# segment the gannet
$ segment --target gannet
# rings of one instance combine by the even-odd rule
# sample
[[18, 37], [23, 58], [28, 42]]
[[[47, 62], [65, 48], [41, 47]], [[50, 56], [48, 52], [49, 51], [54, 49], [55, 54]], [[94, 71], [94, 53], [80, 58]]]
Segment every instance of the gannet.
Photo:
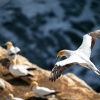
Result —
[[4, 91], [8, 92], [7, 91], [13, 92], [13, 87], [10, 85], [11, 84], [1, 78], [0, 79], [0, 92]]
[[38, 86], [38, 83], [36, 82], [32, 82], [31, 87], [33, 92], [39, 97], [55, 97], [55, 93], [56, 94], [60, 92], [56, 92], [55, 90], [48, 89], [50, 88], [42, 87]]
[[57, 62], [51, 72], [49, 79], [50, 81], [54, 81], [59, 77], [60, 77], [62, 72], [69, 67], [73, 65], [78, 64], [89, 69], [93, 70], [96, 74], [100, 75], [100, 72], [96, 67], [90, 60], [91, 50], [92, 49], [95, 42], [94, 40], [96, 40], [96, 38], [93, 38], [91, 33], [90, 35], [88, 34], [87, 34], [83, 36], [83, 41], [81, 45], [78, 49], [73, 51], [71, 50], [62, 50], [58, 53], [57, 58], [57, 59], [63, 56], [65, 56], [67, 59], [60, 61]]
[[24, 100], [24, 99], [12, 96], [14, 95], [10, 93], [9, 93], [6, 99], [7, 100]]
[[5, 89], [5, 85], [4, 80], [0, 78], [0, 89], [3, 90]]
[[8, 59], [10, 60], [13, 59], [16, 59], [17, 55], [20, 51], [21, 50], [17, 47], [14, 47], [12, 43], [12, 42], [9, 41], [4, 44], [5, 45], [7, 46]]
[[33, 77], [33, 75], [31, 75], [27, 69], [28, 68], [20, 67], [23, 66], [19, 64], [17, 65], [15, 60], [11, 60], [10, 63], [11, 61], [11, 65], [9, 66], [9, 70], [12, 75], [16, 77], [21, 77], [28, 76], [32, 76]]

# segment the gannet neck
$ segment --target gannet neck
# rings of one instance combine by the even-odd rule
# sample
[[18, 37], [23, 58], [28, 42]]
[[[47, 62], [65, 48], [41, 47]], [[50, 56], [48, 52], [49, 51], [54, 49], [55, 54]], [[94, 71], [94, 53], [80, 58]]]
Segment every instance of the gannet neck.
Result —
[[9, 93], [8, 96], [8, 98], [13, 99], [14, 95], [13, 97], [13, 94]]
[[66, 58], [67, 56], [67, 58], [71, 56], [75, 51], [70, 50], [65, 50], [64, 52]]
[[7, 49], [11, 49], [12, 46], [8, 45], [7, 44]]

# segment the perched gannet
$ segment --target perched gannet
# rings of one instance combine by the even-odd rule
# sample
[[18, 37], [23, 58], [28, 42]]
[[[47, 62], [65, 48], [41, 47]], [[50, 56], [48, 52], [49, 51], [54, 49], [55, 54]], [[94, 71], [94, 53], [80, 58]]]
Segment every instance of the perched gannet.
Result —
[[13, 94], [9, 93], [6, 99], [7, 100], [23, 100], [25, 99], [14, 97]]
[[0, 78], [0, 89], [3, 90], [5, 89], [5, 84], [4, 80]]
[[14, 47], [12, 43], [12, 42], [9, 41], [4, 44], [5, 45], [7, 46], [8, 59], [10, 60], [13, 59], [16, 59], [17, 55], [20, 51], [21, 50], [17, 47]]
[[32, 87], [32, 91], [39, 97], [55, 97], [55, 93], [56, 94], [60, 92], [56, 92], [55, 90], [50, 90], [49, 88], [43, 87], [38, 86], [38, 83], [36, 82], [32, 82], [31, 87]]
[[89, 69], [93, 70], [96, 74], [100, 75], [100, 72], [96, 67], [90, 60], [91, 50], [93, 47], [95, 41], [93, 41], [93, 37], [91, 35], [87, 34], [83, 36], [83, 41], [81, 45], [78, 49], [74, 51], [68, 50], [62, 50], [58, 53], [57, 58], [57, 59], [63, 56], [65, 56], [67, 59], [60, 61], [59, 61], [56, 63], [54, 68], [52, 69], [51, 74], [49, 80], [54, 81], [59, 77], [60, 77], [62, 72], [69, 67], [73, 65], [78, 64]]
[[21, 77], [28, 76], [32, 76], [27, 69], [28, 68], [21, 67], [22, 65], [17, 64], [19, 65], [17, 65], [15, 60], [11, 60], [11, 65], [9, 66], [9, 70], [12, 75], [16, 77]]
[[5, 91], [9, 91], [13, 92], [13, 87], [10, 85], [11, 84], [1, 78], [0, 79], [0, 90], [3, 91], [4, 90]]

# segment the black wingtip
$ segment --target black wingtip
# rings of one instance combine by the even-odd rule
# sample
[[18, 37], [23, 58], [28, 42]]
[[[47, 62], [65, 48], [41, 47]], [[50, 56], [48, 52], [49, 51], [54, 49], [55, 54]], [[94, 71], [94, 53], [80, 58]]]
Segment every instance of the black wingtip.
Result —
[[61, 92], [53, 92], [51, 93], [50, 93], [46, 95], [43, 96], [46, 96], [55, 95]]
[[27, 70], [29, 71], [38, 69], [36, 68], [28, 68]]

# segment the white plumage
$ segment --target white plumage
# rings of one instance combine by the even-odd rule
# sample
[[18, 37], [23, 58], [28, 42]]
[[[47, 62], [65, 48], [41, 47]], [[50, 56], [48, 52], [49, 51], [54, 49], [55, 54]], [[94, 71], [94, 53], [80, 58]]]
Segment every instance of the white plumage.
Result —
[[56, 63], [54, 68], [53, 68], [49, 79], [52, 81], [55, 81], [59, 76], [60, 78], [61, 73], [67, 68], [73, 65], [78, 64], [84, 67], [88, 68], [92, 70], [97, 74], [100, 75], [100, 72], [96, 67], [90, 60], [91, 50], [93, 45], [92, 44], [92, 37], [89, 35], [87, 34], [83, 36], [83, 41], [81, 45], [78, 49], [74, 51], [68, 50], [63, 50], [58, 53], [58, 57], [61, 56], [59, 57], [66, 56], [67, 58], [67, 59], [60, 61], [59, 61]]
[[16, 77], [25, 76], [32, 76], [27, 69], [28, 68], [20, 67], [24, 65], [16, 65], [16, 61], [15, 60], [11, 60], [11, 65], [9, 66], [9, 70], [12, 75]]
[[3, 89], [5, 88], [5, 84], [4, 80], [0, 78], [0, 88]]
[[10, 42], [5, 42], [7, 43], [3, 44], [7, 46], [7, 50], [8, 58], [9, 60], [16, 59], [17, 58], [17, 54], [21, 51], [20, 50], [18, 47], [14, 47], [12, 43], [13, 42], [8, 41]]
[[54, 90], [48, 89], [50, 88], [42, 87], [38, 86], [38, 83], [37, 82], [33, 82], [31, 86], [32, 86], [32, 90], [37, 96], [42, 97], [47, 97], [45, 96], [53, 97], [56, 95], [53, 95], [59, 93]]

